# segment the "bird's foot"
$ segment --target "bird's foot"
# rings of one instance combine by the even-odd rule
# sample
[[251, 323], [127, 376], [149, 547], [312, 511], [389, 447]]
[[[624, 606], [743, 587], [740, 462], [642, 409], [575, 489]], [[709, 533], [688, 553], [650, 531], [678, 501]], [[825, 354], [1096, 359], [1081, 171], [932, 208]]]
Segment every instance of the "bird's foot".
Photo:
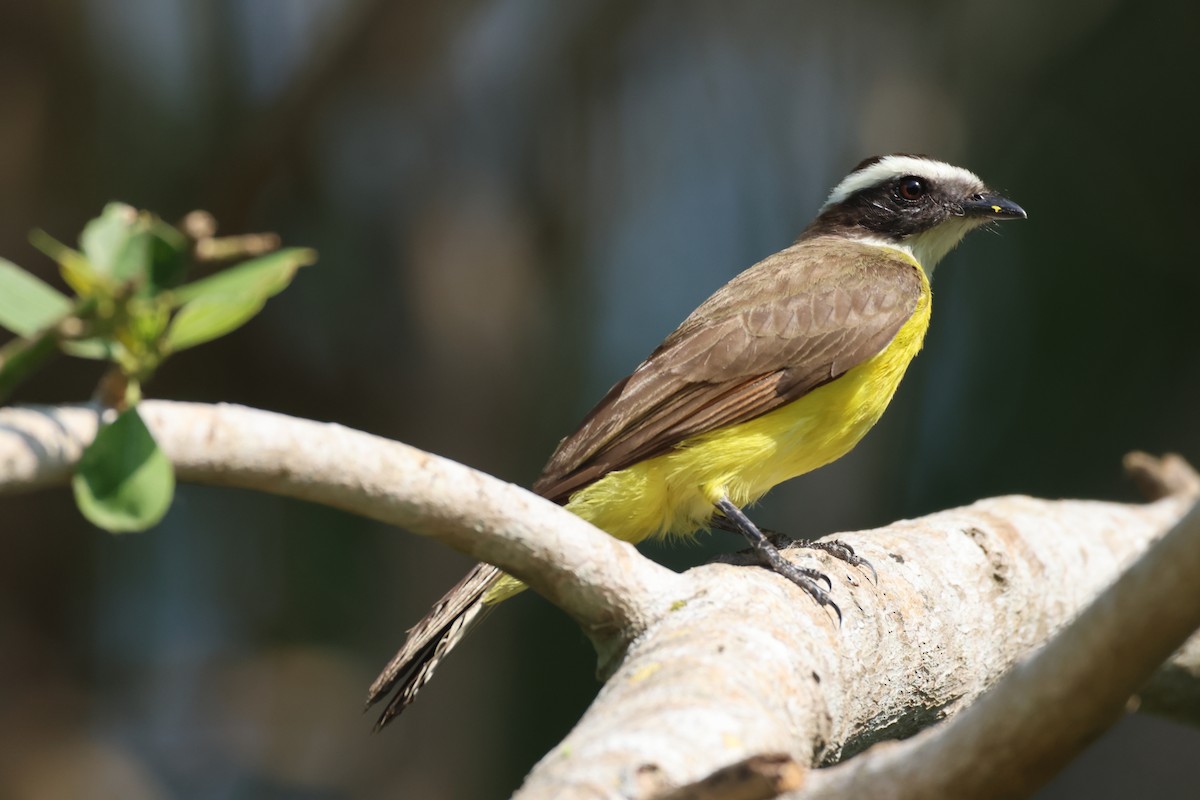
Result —
[[865, 567], [872, 574], [872, 582], [878, 585], [878, 577], [877, 572], [871, 563], [857, 554], [850, 545], [840, 540], [834, 540], [825, 541], [817, 540], [794, 540], [793, 546], [820, 550], [854, 567]]
[[[840, 627], [843, 613], [827, 592], [833, 587], [830, 578], [819, 570], [798, 566], [788, 561], [763, 533], [739, 508], [726, 498], [721, 498], [716, 504], [722, 517], [721, 523], [729, 523], [728, 527], [744, 536], [762, 565], [786, 578], [809, 594], [820, 606], [833, 608]], [[819, 585], [823, 580], [825, 587]]]
[[[837, 539], [828, 541], [798, 539], [787, 534], [767, 528], [759, 529], [770, 545], [780, 551], [794, 547], [820, 550], [854, 567], [862, 567], [871, 572], [872, 582], [878, 585], [877, 571], [868, 560], [857, 555], [854, 549], [847, 543]], [[715, 528], [737, 533], [743, 532], [737, 523], [731, 518], [718, 503], [719, 513], [714, 516], [710, 524]], [[810, 570], [818, 575], [829, 584], [828, 577], [816, 570]]]

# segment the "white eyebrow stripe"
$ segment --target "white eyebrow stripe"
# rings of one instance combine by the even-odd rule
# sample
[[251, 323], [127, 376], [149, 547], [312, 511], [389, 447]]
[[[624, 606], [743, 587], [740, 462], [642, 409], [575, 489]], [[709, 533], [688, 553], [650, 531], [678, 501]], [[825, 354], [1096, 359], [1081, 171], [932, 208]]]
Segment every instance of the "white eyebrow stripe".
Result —
[[869, 166], [852, 173], [835, 186], [820, 211], [823, 212], [832, 206], [844, 201], [855, 193], [905, 175], [917, 175], [941, 183], [957, 182], [982, 187], [983, 183], [980, 178], [968, 170], [936, 160], [912, 156], [890, 155]]

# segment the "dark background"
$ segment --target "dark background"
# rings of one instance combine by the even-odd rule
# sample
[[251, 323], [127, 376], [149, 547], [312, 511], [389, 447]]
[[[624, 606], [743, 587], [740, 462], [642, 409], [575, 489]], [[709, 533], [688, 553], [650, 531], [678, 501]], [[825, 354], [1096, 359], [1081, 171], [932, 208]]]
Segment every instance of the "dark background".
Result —
[[[524, 484], [591, 403], [722, 281], [793, 239], [837, 180], [865, 155], [900, 150], [930, 153], [972, 169], [1028, 209], [1031, 220], [974, 236], [938, 269], [933, 330], [887, 416], [852, 456], [774, 492], [757, 515], [764, 524], [805, 535], [869, 527], [1003, 493], [1133, 500], [1119, 461], [1133, 447], [1199, 458], [1197, 323], [1195, 58], [1198, 29], [1195, 4], [1151, 2], [711, 2], [78, 0], [0, 4], [0, 254], [54, 281], [52, 266], [25, 241], [33, 226], [69, 241], [106, 201], [119, 199], [176, 219], [194, 207], [211, 210], [227, 232], [273, 230], [322, 257], [245, 330], [171, 361], [147, 390], [150, 396], [241, 403], [376, 431]], [[375, 737], [360, 709], [366, 686], [415, 620], [468, 566], [466, 559], [410, 534], [322, 508], [242, 492], [183, 486], [168, 519], [152, 533], [113, 538], [81, 522], [66, 489], [0, 499], [0, 797], [25, 798], [504, 797], [577, 718], [596, 688], [588, 642], [563, 616], [533, 595], [513, 601], [451, 658], [400, 723]], [[1096, 744], [1041, 797], [1180, 796], [1196, 790], [1200, 733], [1155, 719], [1134, 716]], [[19, 401], [85, 400], [98, 377], [93, 364], [63, 362], [20, 390]], [[679, 569], [733, 543], [702, 536], [703, 547], [654, 550]]]

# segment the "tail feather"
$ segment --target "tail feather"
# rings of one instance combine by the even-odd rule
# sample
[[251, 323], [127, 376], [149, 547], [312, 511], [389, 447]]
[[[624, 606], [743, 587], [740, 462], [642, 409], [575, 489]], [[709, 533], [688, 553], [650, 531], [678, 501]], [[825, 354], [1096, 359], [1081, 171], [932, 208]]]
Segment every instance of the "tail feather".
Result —
[[370, 687], [366, 707], [370, 707], [395, 691], [375, 726], [378, 731], [405, 709], [424, 685], [432, 678], [435, 668], [445, 656], [477, 624], [485, 618], [492, 607], [483, 603], [484, 594], [504, 575], [497, 567], [482, 563], [477, 565], [439, 600], [425, 617], [409, 630], [404, 644]]

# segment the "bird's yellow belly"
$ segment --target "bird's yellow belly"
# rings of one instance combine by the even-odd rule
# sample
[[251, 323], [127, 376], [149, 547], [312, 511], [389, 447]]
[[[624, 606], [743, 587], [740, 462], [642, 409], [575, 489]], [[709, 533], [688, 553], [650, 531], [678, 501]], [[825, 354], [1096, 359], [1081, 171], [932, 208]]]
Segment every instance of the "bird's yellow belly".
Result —
[[575, 493], [565, 507], [619, 539], [634, 542], [665, 534], [687, 535], [706, 527], [714, 512], [714, 501], [725, 495], [740, 508], [755, 501], [775, 485], [829, 463], [848, 453], [878, 420], [890, 402], [907, 367], [921, 347], [928, 325], [930, 305], [927, 288], [913, 315], [881, 353], [795, 401], [755, 419], [695, 437], [667, 453], [611, 473]]

